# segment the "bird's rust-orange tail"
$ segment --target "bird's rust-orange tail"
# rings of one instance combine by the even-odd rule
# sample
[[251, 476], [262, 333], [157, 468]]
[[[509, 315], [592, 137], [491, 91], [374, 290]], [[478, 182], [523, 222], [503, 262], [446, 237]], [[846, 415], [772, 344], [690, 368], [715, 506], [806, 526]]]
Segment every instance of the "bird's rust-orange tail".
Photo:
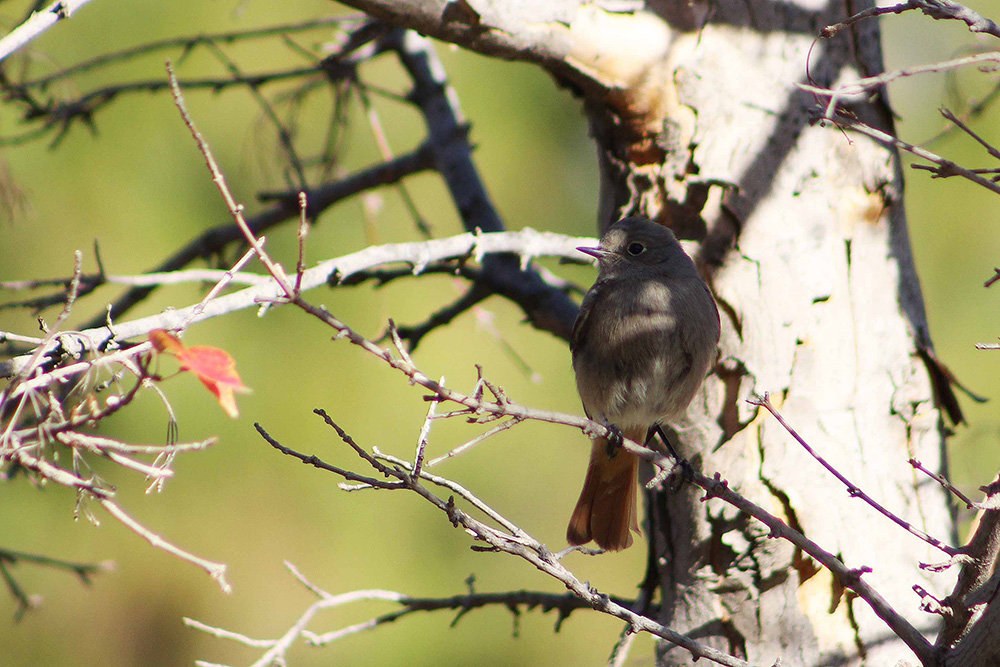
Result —
[[[601, 548], [614, 551], [625, 549], [633, 543], [630, 528], [638, 532], [636, 508], [638, 457], [620, 448], [609, 456], [607, 439], [597, 437], [593, 442], [590, 460], [582, 492], [571, 517], [567, 531], [567, 539], [570, 545], [581, 545], [593, 539]], [[625, 432], [625, 437], [636, 442], [643, 442], [645, 430], [638, 432]]]

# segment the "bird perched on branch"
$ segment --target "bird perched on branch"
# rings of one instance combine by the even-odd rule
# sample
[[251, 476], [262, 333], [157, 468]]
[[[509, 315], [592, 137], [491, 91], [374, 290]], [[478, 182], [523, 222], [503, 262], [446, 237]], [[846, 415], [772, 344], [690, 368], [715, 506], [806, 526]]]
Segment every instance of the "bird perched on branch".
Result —
[[[639, 216], [626, 218], [609, 227], [598, 246], [577, 249], [598, 259], [599, 277], [583, 300], [574, 328], [571, 347], [578, 390], [588, 418], [607, 424], [628, 439], [644, 444], [651, 429], [683, 415], [714, 361], [720, 334], [720, 319], [714, 299], [695, 266], [669, 229]], [[638, 458], [605, 437], [594, 439], [584, 486], [566, 531], [569, 544], [580, 545], [592, 540], [605, 550], [622, 550], [632, 544], [630, 528], [638, 531], [636, 508]]]

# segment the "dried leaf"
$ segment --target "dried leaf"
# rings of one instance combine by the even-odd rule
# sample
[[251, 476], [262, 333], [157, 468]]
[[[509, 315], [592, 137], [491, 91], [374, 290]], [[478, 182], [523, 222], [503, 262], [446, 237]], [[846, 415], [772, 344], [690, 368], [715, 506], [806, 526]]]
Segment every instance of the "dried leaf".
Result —
[[223, 409], [234, 419], [239, 415], [234, 393], [249, 393], [250, 389], [243, 384], [235, 368], [235, 360], [224, 350], [210, 346], [199, 346], [187, 347], [177, 338], [168, 332], [158, 329], [150, 332], [149, 339], [157, 351], [175, 356], [180, 363], [181, 371], [192, 371], [216, 398]]

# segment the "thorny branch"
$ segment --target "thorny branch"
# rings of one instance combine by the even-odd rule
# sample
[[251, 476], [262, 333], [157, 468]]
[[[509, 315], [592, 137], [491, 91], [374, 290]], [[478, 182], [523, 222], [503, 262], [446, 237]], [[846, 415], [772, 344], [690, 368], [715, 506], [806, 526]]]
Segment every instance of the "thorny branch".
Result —
[[[371, 246], [360, 251], [319, 263], [296, 278], [302, 292], [326, 285], [331, 280], [338, 284], [349, 280], [357, 274], [363, 274], [355, 280], [370, 277], [366, 272], [376, 267], [397, 263], [408, 265], [407, 275], [419, 275], [431, 264], [448, 260], [459, 262], [455, 270], [461, 274], [460, 266], [467, 261], [480, 262], [494, 254], [514, 254], [526, 265], [535, 257], [558, 257], [580, 261], [576, 246], [588, 243], [593, 244], [596, 239], [572, 237], [525, 228], [520, 231], [478, 235], [470, 233], [427, 241]], [[251, 287], [220, 296], [207, 303], [172, 310], [156, 315], [116, 324], [111, 329], [105, 324], [61, 337], [37, 348], [44, 357], [61, 356], [78, 357], [88, 351], [107, 350], [113, 341], [122, 341], [144, 335], [154, 328], [177, 329], [182, 322], [193, 323], [282, 299], [286, 296], [282, 285], [270, 277], [244, 278], [240, 282], [252, 283]], [[22, 372], [31, 356], [22, 356], [0, 363], [0, 378]], [[32, 387], [43, 386], [77, 369], [66, 366], [52, 374], [45, 374], [28, 381]], [[226, 276], [228, 272], [216, 274], [197, 273], [194, 277]], [[160, 283], [160, 277], [154, 276], [149, 279]], [[201, 310], [195, 317], [191, 315], [196, 308]], [[562, 285], [552, 289], [563, 290]]]

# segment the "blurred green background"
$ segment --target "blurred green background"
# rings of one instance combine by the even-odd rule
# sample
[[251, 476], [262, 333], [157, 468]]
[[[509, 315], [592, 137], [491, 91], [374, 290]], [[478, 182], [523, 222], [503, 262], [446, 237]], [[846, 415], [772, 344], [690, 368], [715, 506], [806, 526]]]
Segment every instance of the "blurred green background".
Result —
[[[403, 493], [342, 493], [335, 478], [275, 453], [252, 430], [256, 420], [287, 445], [360, 470], [360, 463], [310, 411], [322, 406], [363, 445], [409, 457], [427, 405], [400, 376], [287, 307], [261, 318], [251, 311], [200, 325], [188, 332], [186, 343], [217, 345], [231, 352], [253, 394], [238, 398], [242, 417], [231, 422], [192, 377], [177, 376], [163, 385], [180, 420], [181, 441], [220, 436], [213, 450], [181, 456], [163, 494], [145, 495], [143, 479], [97, 461], [94, 467], [118, 488], [120, 505], [154, 531], [203, 557], [227, 563], [234, 592], [227, 597], [199, 570], [151, 547], [94, 506], [100, 527], [73, 518], [75, 496], [63, 488], [37, 489], [22, 479], [0, 487], [0, 546], [81, 561], [114, 561], [117, 569], [85, 587], [69, 574], [25, 565], [13, 569], [21, 585], [45, 601], [18, 623], [0, 620], [3, 665], [176, 665], [201, 660], [247, 665], [263, 652], [183, 627], [183, 616], [259, 638], [278, 638], [314, 599], [281, 565], [290, 560], [316, 585], [332, 593], [379, 587], [421, 597], [462, 594], [471, 574], [477, 590], [538, 589], [560, 593], [559, 586], [515, 558], [470, 552], [467, 537], [416, 497]], [[24, 209], [0, 219], [0, 281], [68, 276], [74, 249], [84, 250], [86, 271], [95, 271], [92, 247], [96, 238], [108, 273], [140, 274], [204, 228], [227, 221], [224, 207], [168, 94], [125, 96], [96, 117], [96, 135], [77, 126], [54, 151], [44, 141], [0, 148], [0, 160], [24, 194]], [[597, 181], [594, 152], [578, 102], [535, 67], [495, 61], [439, 45], [478, 146], [476, 161], [510, 228], [528, 226], [579, 235], [594, 234]], [[969, 422], [951, 441], [954, 478], [967, 489], [989, 481], [1000, 464], [999, 357], [972, 347], [1000, 336], [1000, 287], [981, 289], [1000, 257], [995, 196], [960, 180], [937, 181], [908, 169], [907, 201], [912, 238], [938, 353], [963, 381], [995, 402], [980, 406], [963, 399]], [[290, 655], [292, 664], [603, 664], [622, 627], [609, 617], [577, 612], [554, 634], [555, 615], [527, 612], [515, 625], [506, 609], [468, 613], [452, 630], [452, 612], [423, 613], [317, 650], [298, 644]], [[495, 299], [426, 338], [414, 356], [424, 371], [466, 391], [474, 383], [476, 362], [519, 403], [578, 414], [566, 345], [523, 324], [518, 310], [501, 299]], [[584, 471], [587, 443], [566, 429], [525, 423], [439, 469], [557, 549]], [[155, 39], [291, 22], [331, 13], [325, 0], [271, 3], [213, 2], [170, 7], [144, 0], [130, 3], [94, 2], [31, 46], [38, 73]], [[238, 196], [253, 213], [255, 192], [283, 188], [274, 133], [249, 93], [188, 93], [188, 104]], [[366, 286], [310, 295], [359, 331], [377, 337], [389, 316], [411, 325], [459, 296], [462, 284], [433, 277], [377, 289]], [[346, 201], [322, 216], [308, 240], [311, 263], [379, 242], [414, 240], [413, 223], [395, 190], [385, 189], [372, 201], [374, 223], [365, 222], [361, 200]], [[923, 77], [894, 84], [890, 91], [904, 138], [921, 143], [945, 126], [936, 108], [986, 94], [996, 77], [968, 71], [953, 77]], [[903, 15], [884, 23], [888, 67], [955, 56], [975, 40], [961, 27]], [[632, 597], [644, 570], [641, 548], [610, 558], [568, 557], [567, 565], [604, 591]], [[105, 424], [101, 432], [137, 443], [161, 443], [167, 416], [151, 394]], [[459, 222], [436, 175], [408, 180], [418, 208], [440, 237], [461, 231]], [[403, 153], [423, 137], [422, 121], [413, 110], [381, 99], [375, 102], [393, 150]], [[67, 95], [130, 77], [163, 78], [162, 55], [79, 77], [56, 94]], [[225, 47], [245, 71], [271, 70], [301, 61], [293, 51], [274, 41]], [[375, 144], [357, 107], [342, 146], [342, 164], [348, 172], [379, 160]], [[320, 614], [309, 627], [318, 632], [337, 629], [395, 609], [384, 603], [363, 603]], [[303, 108], [301, 146], [321, 141], [331, 101], [319, 93]], [[989, 166], [986, 154], [968, 139], [954, 135], [930, 148], [970, 166]], [[472, 426], [438, 422], [431, 434], [430, 455], [439, 455], [474, 435]], [[367, 81], [400, 93], [407, 85], [393, 59], [383, 58], [362, 70]], [[164, 289], [129, 317], [198, 300], [195, 287]], [[224, 67], [201, 50], [177, 65], [180, 77], [222, 76]], [[1, 311], [0, 329], [33, 336], [37, 327], [30, 311]], [[288, 266], [294, 266], [294, 231], [269, 233], [269, 249]], [[650, 638], [638, 637], [629, 664], [654, 664]], [[10, 137], [21, 129], [13, 110], [0, 104], [0, 134]], [[100, 311], [110, 291], [77, 305], [76, 323]], [[990, 116], [974, 124], [984, 137], [1000, 143], [997, 123]], [[0, 22], [11, 26], [24, 8], [0, 4]], [[593, 276], [586, 268], [557, 267], [565, 275], [586, 284]], [[0, 615], [13, 616], [14, 602], [0, 594]], [[321, 30], [301, 39], [309, 45], [333, 36]], [[995, 17], [997, 5], [975, 8]], [[510, 345], [529, 368], [513, 361]]]

